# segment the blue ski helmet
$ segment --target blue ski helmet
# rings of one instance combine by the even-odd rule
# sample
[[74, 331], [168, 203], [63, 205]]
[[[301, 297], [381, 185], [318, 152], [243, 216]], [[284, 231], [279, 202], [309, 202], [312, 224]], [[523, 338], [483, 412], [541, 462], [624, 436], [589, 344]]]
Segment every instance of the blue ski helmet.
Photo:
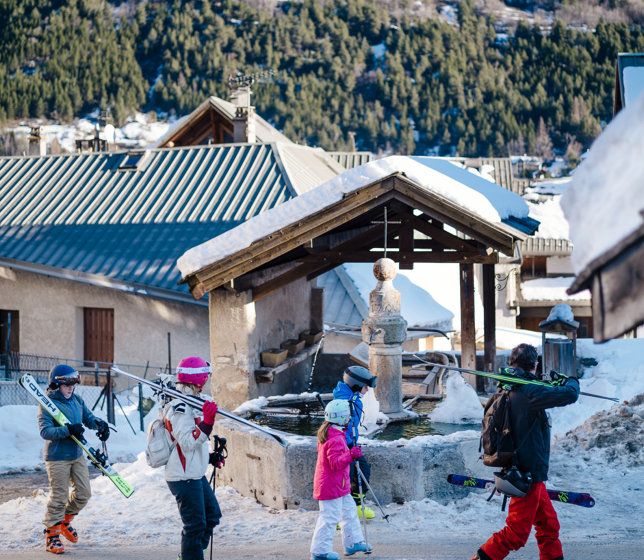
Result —
[[80, 373], [70, 366], [61, 364], [52, 368], [49, 373], [49, 389], [56, 389], [62, 385], [73, 385], [80, 382]]
[[343, 376], [343, 382], [352, 388], [356, 386], [360, 388], [364, 387], [365, 385], [375, 389], [377, 377], [376, 376], [372, 376], [368, 369], [361, 366], [350, 366], [345, 369]]

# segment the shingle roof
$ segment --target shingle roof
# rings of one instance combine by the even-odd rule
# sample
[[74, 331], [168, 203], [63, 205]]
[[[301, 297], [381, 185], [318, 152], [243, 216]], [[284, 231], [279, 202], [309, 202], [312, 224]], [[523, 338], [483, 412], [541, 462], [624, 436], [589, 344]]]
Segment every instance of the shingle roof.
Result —
[[[0, 158], [0, 259], [6, 263], [12, 261], [100, 276], [125, 282], [188, 294], [187, 287], [175, 285], [181, 278], [175, 262], [187, 249], [214, 237], [295, 196], [275, 144], [234, 144], [149, 150], [138, 170], [118, 170], [127, 158], [127, 152], [105, 152], [48, 156]], [[319, 184], [327, 179], [327, 171], [320, 177], [313, 171], [310, 180]], [[299, 148], [308, 158], [311, 148]]]

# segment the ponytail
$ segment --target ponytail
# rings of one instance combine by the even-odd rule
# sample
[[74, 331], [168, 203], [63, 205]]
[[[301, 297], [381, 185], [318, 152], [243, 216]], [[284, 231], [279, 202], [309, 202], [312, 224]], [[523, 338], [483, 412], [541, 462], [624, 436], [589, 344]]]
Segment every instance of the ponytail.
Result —
[[332, 423], [325, 420], [322, 424], [318, 430], [317, 435], [318, 441], [322, 444], [323, 444], [327, 441], [328, 437], [328, 431]]

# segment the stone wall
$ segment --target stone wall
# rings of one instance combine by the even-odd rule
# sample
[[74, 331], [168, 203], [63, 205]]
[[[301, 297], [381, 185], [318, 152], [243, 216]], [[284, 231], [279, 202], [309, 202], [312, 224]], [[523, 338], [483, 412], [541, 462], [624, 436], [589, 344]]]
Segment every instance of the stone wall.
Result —
[[251, 289], [236, 293], [224, 290], [210, 291], [210, 335], [213, 370], [211, 389], [215, 399], [224, 409], [233, 410], [243, 402], [257, 397], [302, 392], [307, 390], [312, 361], [311, 357], [299, 364], [276, 375], [274, 383], [256, 384], [254, 371], [261, 366], [260, 352], [270, 348], [279, 348], [281, 343], [289, 339], [298, 338], [300, 333], [311, 328], [311, 295], [316, 281], [308, 282], [303, 278], [254, 302]]
[[173, 368], [183, 357], [194, 355], [207, 359], [210, 354], [207, 307], [131, 293], [43, 275], [0, 267], [0, 309], [19, 311], [19, 343], [21, 352], [83, 360], [83, 307], [114, 308], [114, 359], [116, 363], [139, 365], [164, 366], [168, 359], [167, 333], [171, 331]]
[[[217, 471], [217, 484], [230, 485], [243, 495], [255, 498], [264, 505], [280, 509], [295, 508], [318, 509], [317, 501], [313, 500], [313, 481], [317, 456], [317, 440], [313, 437], [282, 434], [289, 439], [288, 447], [283, 447], [269, 436], [229, 420], [217, 421], [215, 431], [219, 436], [227, 438], [229, 456], [223, 469]], [[456, 443], [446, 437], [444, 443], [413, 445], [408, 443], [383, 445], [379, 442], [362, 441], [362, 449], [372, 468], [371, 487], [382, 505], [394, 502], [421, 500], [427, 497], [441, 503], [464, 496], [463, 490], [448, 483], [446, 479], [449, 474], [465, 474], [489, 478], [492, 470], [482, 465], [478, 458], [478, 436]]]

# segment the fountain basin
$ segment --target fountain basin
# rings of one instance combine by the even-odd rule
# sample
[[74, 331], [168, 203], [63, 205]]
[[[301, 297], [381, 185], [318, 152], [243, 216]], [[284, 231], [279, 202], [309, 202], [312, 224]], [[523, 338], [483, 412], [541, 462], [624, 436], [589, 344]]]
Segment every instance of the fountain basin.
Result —
[[[312, 436], [295, 435], [284, 432], [279, 433], [288, 442], [285, 448], [268, 436], [230, 420], [218, 420], [214, 430], [219, 436], [227, 438], [229, 455], [224, 467], [217, 471], [217, 484], [230, 485], [243, 495], [254, 498], [264, 505], [278, 509], [298, 508], [317, 509], [318, 504], [313, 498], [313, 481], [317, 456], [317, 439]], [[479, 437], [476, 431], [463, 431], [446, 436], [426, 435], [407, 440], [385, 441], [363, 440], [362, 451], [372, 467], [371, 486], [381, 504], [419, 500], [428, 497], [443, 504], [463, 496], [462, 491], [446, 482], [447, 475], [454, 473], [489, 477], [490, 470], [477, 461]]]

